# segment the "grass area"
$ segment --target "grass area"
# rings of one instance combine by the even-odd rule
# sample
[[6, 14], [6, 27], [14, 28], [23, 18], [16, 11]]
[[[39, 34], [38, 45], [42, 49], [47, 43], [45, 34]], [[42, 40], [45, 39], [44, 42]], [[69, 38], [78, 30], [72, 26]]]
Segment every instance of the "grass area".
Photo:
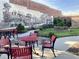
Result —
[[60, 37], [69, 36], [75, 36], [79, 35], [79, 28], [72, 29], [63, 31], [57, 31], [52, 28], [48, 28], [48, 29], [39, 30], [39, 34], [40, 36], [49, 37], [49, 33], [51, 32], [55, 34], [56, 35], [58, 36], [56, 37]]

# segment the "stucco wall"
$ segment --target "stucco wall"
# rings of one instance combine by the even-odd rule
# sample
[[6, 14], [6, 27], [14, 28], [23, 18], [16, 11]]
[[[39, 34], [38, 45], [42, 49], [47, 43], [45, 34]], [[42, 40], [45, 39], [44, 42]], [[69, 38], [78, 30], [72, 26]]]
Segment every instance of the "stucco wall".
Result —
[[42, 13], [38, 11], [27, 9], [28, 8], [20, 5], [10, 3], [11, 7], [10, 12], [15, 11], [18, 13], [20, 13], [24, 15], [28, 14], [28, 13], [33, 15], [31, 16], [34, 16], [38, 18], [43, 14], [44, 13]]
[[28, 8], [29, 9], [39, 11], [43, 13], [50, 14], [48, 15], [55, 16], [61, 16], [62, 15], [60, 10], [58, 10], [54, 9], [42, 4], [34, 2], [30, 0], [10, 0], [10, 2], [16, 4], [24, 6]]

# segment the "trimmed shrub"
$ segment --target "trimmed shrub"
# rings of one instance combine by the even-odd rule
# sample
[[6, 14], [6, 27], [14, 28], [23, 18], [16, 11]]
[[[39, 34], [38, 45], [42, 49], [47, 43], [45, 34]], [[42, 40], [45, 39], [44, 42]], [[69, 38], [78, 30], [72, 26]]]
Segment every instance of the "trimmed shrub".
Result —
[[20, 23], [17, 27], [17, 29], [18, 33], [22, 33], [26, 32], [26, 31], [25, 27], [21, 24]]
[[53, 24], [45, 24], [39, 27], [41, 28], [38, 29], [42, 30], [48, 28], [53, 28]]

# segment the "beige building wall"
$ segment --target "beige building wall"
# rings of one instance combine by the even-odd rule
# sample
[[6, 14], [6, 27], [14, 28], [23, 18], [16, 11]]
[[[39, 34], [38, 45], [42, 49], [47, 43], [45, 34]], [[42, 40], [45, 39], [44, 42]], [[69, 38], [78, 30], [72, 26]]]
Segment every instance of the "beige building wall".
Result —
[[23, 14], [23, 15], [32, 14], [32, 16], [34, 16], [38, 18], [40, 18], [40, 16], [44, 13], [38, 12], [40, 11], [31, 10], [26, 7], [19, 5], [10, 3], [11, 7], [10, 12], [16, 11], [15, 12]]
[[72, 19], [72, 27], [75, 28], [79, 28], [79, 16], [70, 16]]
[[38, 3], [35, 2], [31, 0], [10, 0], [11, 3], [20, 5], [28, 8], [28, 9], [37, 11], [43, 13], [47, 14], [51, 16], [61, 16], [62, 14], [60, 10], [54, 9], [45, 5]]

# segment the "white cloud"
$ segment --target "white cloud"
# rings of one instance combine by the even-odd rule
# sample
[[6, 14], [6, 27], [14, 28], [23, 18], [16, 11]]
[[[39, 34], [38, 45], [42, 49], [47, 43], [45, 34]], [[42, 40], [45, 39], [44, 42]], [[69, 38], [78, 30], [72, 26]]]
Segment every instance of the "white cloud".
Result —
[[[31, 0], [45, 5], [46, 5], [50, 7], [51, 8], [58, 9], [57, 6], [54, 5], [54, 2], [56, 2], [56, 0]], [[52, 2], [52, 5], [49, 3]]]
[[[58, 0], [31, 0], [42, 4], [44, 4], [52, 8], [57, 9], [62, 11], [62, 14], [68, 16], [79, 15], [79, 10], [74, 11], [70, 10], [71, 11], [65, 11], [61, 9], [59, 9], [56, 5], [55, 7], [55, 2]], [[76, 5], [70, 7], [74, 7], [79, 8], [79, 5], [75, 6]], [[52, 2], [52, 6], [51, 3], [50, 2]], [[62, 0], [62, 1], [63, 1], [64, 0]], [[67, 8], [68, 8], [68, 7], [67, 6]]]
[[77, 11], [70, 11], [66, 12], [68, 11], [64, 12], [65, 11], [61, 12], [64, 14], [62, 15], [68, 16], [72, 16], [79, 15], [79, 10], [75, 10]]

